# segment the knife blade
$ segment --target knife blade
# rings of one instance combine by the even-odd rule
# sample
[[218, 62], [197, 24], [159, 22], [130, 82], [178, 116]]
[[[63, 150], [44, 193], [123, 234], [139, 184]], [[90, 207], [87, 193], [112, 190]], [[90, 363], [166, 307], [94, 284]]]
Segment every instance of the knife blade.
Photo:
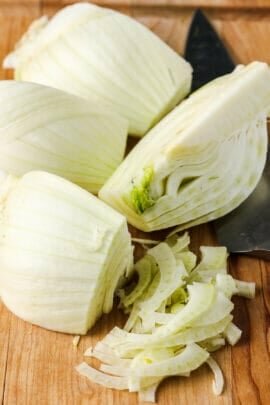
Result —
[[232, 72], [235, 67], [235, 65], [228, 52], [208, 20], [201, 10], [197, 10], [194, 15], [189, 29], [185, 52], [185, 58], [191, 65], [193, 69], [192, 91], [194, 91], [203, 85], [216, 78], [225, 74]]
[[[217, 237], [219, 243], [226, 246], [231, 253], [238, 253], [251, 255], [270, 260], [270, 149], [268, 146], [268, 155], [266, 165], [261, 179], [258, 185], [251, 195], [237, 208], [225, 216], [213, 222]], [[229, 73], [234, 69], [235, 65], [233, 61], [221, 40], [211, 24], [201, 10], [197, 10], [194, 15], [190, 27], [185, 52], [185, 58], [192, 64], [194, 71], [193, 75], [192, 92], [212, 80], [222, 75]]]

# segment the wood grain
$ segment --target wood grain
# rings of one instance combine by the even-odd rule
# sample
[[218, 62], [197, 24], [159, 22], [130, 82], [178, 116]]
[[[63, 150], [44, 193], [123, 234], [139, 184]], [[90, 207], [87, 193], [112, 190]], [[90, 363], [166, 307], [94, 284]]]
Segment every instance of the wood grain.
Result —
[[27, 7], [35, 5], [39, 7], [42, 1], [43, 0], [0, 0], [0, 6], [9, 6], [13, 10], [16, 12], [15, 8], [19, 8], [24, 5], [28, 6]]
[[[83, 359], [83, 350], [96, 342], [116, 324], [121, 325], [124, 317], [115, 309], [111, 315], [102, 318], [87, 336], [81, 339], [78, 349], [72, 347], [72, 336], [51, 332], [28, 324], [16, 318], [0, 304], [0, 336], [1, 340], [0, 361], [0, 394], [1, 402], [6, 405], [78, 405], [83, 404], [134, 405], [138, 403], [136, 394], [124, 392], [120, 393], [95, 386], [77, 375], [73, 367]], [[257, 296], [252, 302], [239, 298], [235, 300], [235, 322], [243, 331], [243, 337], [240, 343], [232, 348], [228, 347], [215, 354], [224, 372], [226, 383], [225, 393], [216, 399], [212, 393], [212, 375], [206, 366], [193, 373], [192, 378], [172, 379], [165, 381], [159, 389], [158, 402], [162, 405], [175, 405], [179, 403], [183, 405], [268, 405], [270, 396], [270, 364], [269, 360], [270, 342], [270, 263], [250, 258], [239, 256], [230, 259], [230, 270], [236, 278], [257, 282]], [[103, 0], [102, 4], [119, 4], [118, 9], [127, 13], [149, 27], [178, 52], [183, 52], [188, 26], [192, 15], [192, 7], [199, 6], [207, 7], [207, 13], [232, 54], [236, 62], [246, 63], [255, 59], [270, 62], [270, 12], [262, 9], [270, 6], [270, 1], [192, 0], [153, 1], [149, 0]], [[0, 0], [0, 56], [1, 60], [13, 46], [29, 23], [42, 12], [52, 14], [69, 1], [43, 0]], [[216, 240], [210, 226], [204, 225], [191, 230], [192, 245], [195, 252], [201, 244], [215, 244]], [[12, 78], [12, 72], [0, 70], [0, 79]], [[256, 7], [263, 8], [251, 11], [247, 9]], [[141, 232], [136, 232], [136, 236], [142, 236]]]
[[[160, 6], [168, 8], [169, 7], [173, 7], [188, 8], [195, 7], [210, 8], [243, 9], [270, 9], [270, 0], [96, 0], [92, 2], [103, 6], [120, 7], [124, 5], [128, 7], [135, 7], [139, 6], [144, 7], [153, 7]], [[42, 0], [43, 4], [50, 5], [55, 5], [55, 4], [63, 6], [81, 1], [79, 0]], [[0, 0], [3, 1], [9, 1], [7, 0]]]

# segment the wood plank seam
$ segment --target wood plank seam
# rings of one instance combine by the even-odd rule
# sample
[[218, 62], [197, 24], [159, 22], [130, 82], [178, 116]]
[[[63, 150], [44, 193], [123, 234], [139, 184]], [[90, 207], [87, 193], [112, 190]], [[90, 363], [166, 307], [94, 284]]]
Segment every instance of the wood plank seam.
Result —
[[[232, 1], [232, 0], [184, 0], [95, 0], [92, 2], [100, 6], [117, 8], [121, 8], [125, 6], [129, 8], [139, 7], [150, 8], [156, 7], [167, 8], [187, 9], [200, 7], [204, 9], [233, 10], [244, 10], [251, 11], [260, 9], [261, 10], [265, 10], [270, 9], [270, 2], [266, 0], [259, 1], [249, 0]], [[81, 1], [83, 0], [41, 0], [44, 6], [48, 6], [52, 7], [55, 6], [62, 7]]]
[[6, 379], [7, 375], [8, 361], [9, 356], [10, 342], [10, 332], [11, 322], [9, 322], [8, 334], [7, 339], [7, 346], [6, 357], [5, 366], [4, 375], [3, 388], [2, 401], [2, 405], [4, 405], [5, 401], [6, 391]]

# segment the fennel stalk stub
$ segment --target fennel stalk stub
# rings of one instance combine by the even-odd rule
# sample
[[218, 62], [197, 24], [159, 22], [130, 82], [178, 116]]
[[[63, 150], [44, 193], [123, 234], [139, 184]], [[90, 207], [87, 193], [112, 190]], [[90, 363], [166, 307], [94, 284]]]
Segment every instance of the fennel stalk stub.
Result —
[[56, 14], [49, 22], [45, 16], [34, 22], [16, 47], [14, 52], [5, 59], [4, 67], [15, 68], [15, 79], [36, 82], [58, 88], [74, 94], [91, 100], [100, 105], [107, 106], [111, 111], [116, 111], [129, 121], [129, 133], [134, 135], [141, 136], [190, 92], [192, 68], [189, 64], [148, 29], [134, 20], [117, 12], [86, 3], [80, 3], [65, 8]]
[[125, 275], [132, 260], [131, 240], [124, 217], [83, 189], [57, 176], [43, 172], [32, 172], [23, 176], [9, 193], [1, 220], [0, 264], [1, 297], [6, 306], [20, 318], [48, 329], [68, 333], [85, 334], [102, 313], [107, 313], [112, 309], [114, 292], [119, 282]]
[[[42, 170], [54, 173], [71, 181], [92, 192], [96, 193], [110, 176], [123, 159], [126, 145], [128, 124], [126, 120], [114, 113], [107, 112], [86, 100], [53, 88], [33, 83], [10, 81], [0, 81], [0, 171], [4, 172], [0, 177], [0, 200], [2, 200], [2, 190], [10, 176], [21, 176], [30, 170]], [[7, 180], [3, 175], [6, 173]]]
[[224, 215], [235, 208], [248, 197], [259, 181], [265, 164], [267, 148], [267, 133], [266, 116], [270, 101], [270, 69], [266, 63], [254, 62], [246, 66], [240, 66], [232, 73], [217, 79], [198, 90], [178, 106], [148, 133], [135, 147], [100, 191], [99, 197], [127, 216], [129, 222], [136, 227], [145, 231], [151, 231], [179, 225], [179, 229], [184, 229], [197, 224], [209, 221]]

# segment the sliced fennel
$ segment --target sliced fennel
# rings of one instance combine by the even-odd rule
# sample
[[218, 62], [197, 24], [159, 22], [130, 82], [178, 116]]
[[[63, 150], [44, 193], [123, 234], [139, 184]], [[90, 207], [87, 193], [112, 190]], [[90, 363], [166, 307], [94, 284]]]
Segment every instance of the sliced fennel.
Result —
[[189, 64], [155, 35], [144, 26], [129, 17], [108, 9], [85, 3], [80, 3], [65, 8], [57, 13], [51, 20], [43, 17], [33, 23], [16, 47], [14, 52], [7, 56], [4, 62], [4, 68], [15, 68], [15, 79], [40, 83], [61, 89], [90, 100], [99, 105], [109, 107], [111, 111], [116, 111], [129, 121], [129, 132], [140, 137], [164, 115], [186, 96], [190, 90], [192, 69]]
[[[127, 389], [131, 392], [138, 392], [140, 400], [155, 402], [156, 392], [161, 381], [170, 376], [189, 376], [191, 372], [204, 363], [208, 364], [214, 375], [213, 390], [216, 395], [221, 394], [224, 386], [224, 380], [221, 369], [210, 354], [225, 345], [226, 341], [233, 346], [241, 336], [241, 330], [232, 323], [233, 317], [231, 313], [233, 306], [230, 298], [235, 294], [241, 294], [249, 298], [254, 296], [254, 284], [233, 279], [227, 272], [227, 250], [223, 247], [201, 247], [201, 259], [196, 267], [196, 256], [188, 248], [190, 240], [186, 232], [182, 237], [174, 235], [150, 249], [146, 253], [136, 264], [134, 270], [139, 274], [137, 283], [130, 292], [131, 285], [119, 291], [120, 305], [129, 316], [125, 329], [113, 328], [95, 348], [85, 354], [98, 359], [102, 362], [99, 371], [83, 363], [77, 369], [82, 375], [86, 376], [92, 381], [112, 388]], [[188, 254], [194, 255], [191, 266], [189, 261], [180, 260]]]
[[244, 281], [239, 280], [235, 280], [236, 294], [237, 295], [242, 296], [248, 298], [254, 298], [255, 296], [255, 283], [248, 283]]
[[143, 377], [159, 377], [175, 375], [192, 371], [197, 368], [201, 365], [208, 359], [209, 355], [206, 351], [196, 344], [192, 342], [192, 344], [186, 346], [186, 348], [178, 354], [165, 360], [154, 362], [151, 364], [147, 364], [147, 358], [145, 364], [137, 365], [133, 368], [131, 364], [131, 373]]
[[215, 378], [213, 382], [213, 391], [216, 395], [220, 395], [222, 393], [224, 386], [224, 380], [222, 372], [217, 362], [211, 357], [210, 356], [207, 360], [207, 363], [213, 372], [214, 374], [214, 378]]
[[224, 331], [224, 335], [227, 340], [231, 345], [235, 345], [239, 340], [241, 338], [242, 332], [238, 327], [231, 322], [230, 322]]
[[143, 245], [157, 245], [159, 242], [160, 241], [148, 239], [136, 238], [132, 237], [132, 242], [133, 242]]
[[112, 388], [120, 390], [128, 389], [128, 381], [126, 377], [112, 376], [109, 375], [101, 372], [92, 367], [91, 367], [86, 363], [84, 362], [82, 363], [76, 367], [76, 370], [82, 375], [88, 378], [92, 381], [96, 383], [104, 386], [108, 388]]
[[72, 341], [73, 346], [76, 347], [79, 345], [80, 340], [81, 336], [80, 335], [76, 335], [76, 337], [75, 335]]
[[220, 217], [238, 206], [252, 192], [259, 180], [266, 160], [267, 144], [266, 111], [270, 103], [270, 69], [266, 63], [254, 62], [235, 70], [233, 73], [217, 79], [198, 90], [178, 106], [151, 130], [135, 147], [102, 188], [99, 194], [102, 199], [124, 214], [132, 225], [145, 231], [151, 231], [179, 225], [179, 230]]
[[10, 183], [10, 176], [21, 176], [30, 170], [42, 170], [54, 173], [71, 181], [96, 194], [120, 163], [124, 156], [127, 137], [128, 122], [118, 115], [94, 105], [88, 101], [59, 90], [37, 84], [12, 81], [0, 81], [0, 169], [7, 178], [0, 177], [0, 199]]
[[9, 194], [1, 218], [0, 273], [1, 297], [6, 306], [15, 314], [25, 320], [49, 329], [76, 334], [85, 334], [103, 312], [110, 312], [113, 302], [113, 294], [119, 279], [125, 275], [132, 251], [130, 238], [125, 218], [86, 191], [62, 178], [43, 172], [32, 172], [23, 176]]

